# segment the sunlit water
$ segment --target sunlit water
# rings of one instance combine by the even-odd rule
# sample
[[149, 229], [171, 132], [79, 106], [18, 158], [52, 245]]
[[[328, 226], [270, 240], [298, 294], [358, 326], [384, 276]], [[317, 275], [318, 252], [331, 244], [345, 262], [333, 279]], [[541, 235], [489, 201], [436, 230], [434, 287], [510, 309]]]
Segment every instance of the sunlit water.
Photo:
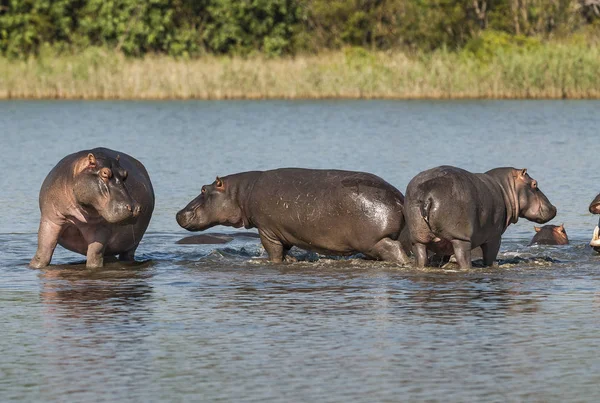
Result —
[[[600, 190], [598, 131], [600, 102], [369, 102], [0, 102], [0, 319], [0, 400], [93, 401], [384, 401], [436, 400], [451, 401], [595, 401], [600, 392], [600, 257], [587, 246], [597, 219], [587, 212], [588, 204]], [[522, 220], [505, 233], [498, 267], [459, 271], [454, 268], [422, 270], [355, 258], [334, 260], [293, 249], [297, 263], [268, 264], [257, 239], [240, 237], [222, 245], [179, 245], [174, 242], [189, 234], [177, 226], [173, 215], [217, 175], [287, 166], [360, 170], [376, 173], [403, 191], [410, 179], [419, 171], [444, 163], [480, 172], [498, 166], [526, 167], [559, 211], [555, 224], [564, 223], [572, 243], [566, 247], [528, 247], [534, 225]], [[115, 262], [100, 270], [86, 270], [83, 257], [58, 248], [51, 268], [39, 271], [26, 268], [36, 248], [38, 190], [47, 172], [67, 153], [103, 145], [134, 155], [147, 166], [158, 198], [152, 224], [138, 251], [138, 263], [126, 266]], [[231, 232], [219, 226], [212, 232]]]

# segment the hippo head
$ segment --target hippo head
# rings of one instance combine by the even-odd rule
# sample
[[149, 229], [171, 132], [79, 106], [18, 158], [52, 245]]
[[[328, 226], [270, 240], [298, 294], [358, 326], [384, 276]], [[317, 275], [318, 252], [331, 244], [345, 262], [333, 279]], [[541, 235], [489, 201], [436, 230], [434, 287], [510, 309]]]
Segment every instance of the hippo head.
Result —
[[125, 186], [125, 182], [127, 178], [127, 171], [120, 166], [118, 158], [110, 158], [100, 153], [94, 154], [90, 153], [75, 163], [73, 192], [77, 203], [85, 208], [94, 210], [109, 223], [127, 224], [140, 214], [140, 206], [133, 200]]
[[556, 216], [557, 210], [550, 202], [543, 192], [539, 189], [537, 181], [529, 176], [527, 169], [515, 170], [513, 171], [514, 183], [514, 188], [517, 204], [518, 216], [542, 224], [551, 220]]
[[552, 243], [558, 245], [566, 245], [570, 243], [563, 223], [559, 226], [553, 225], [547, 225], [540, 227], [534, 226], [535, 232], [542, 238], [547, 239], [553, 241]]
[[199, 195], [194, 199], [183, 209], [178, 212], [176, 216], [177, 221], [180, 226], [190, 231], [202, 231], [217, 225], [231, 226], [237, 228], [241, 228], [244, 224], [242, 210], [236, 198], [235, 191], [232, 186], [228, 183], [227, 178], [218, 178], [210, 185], [203, 186]]

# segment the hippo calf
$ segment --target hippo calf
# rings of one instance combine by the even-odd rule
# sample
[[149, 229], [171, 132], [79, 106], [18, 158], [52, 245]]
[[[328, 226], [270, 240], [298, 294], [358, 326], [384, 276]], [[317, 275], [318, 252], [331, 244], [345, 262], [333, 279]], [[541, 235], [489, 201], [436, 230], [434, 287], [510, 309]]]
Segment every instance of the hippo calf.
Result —
[[568, 237], [565, 229], [563, 223], [559, 226], [553, 225], [546, 225], [542, 227], [533, 226], [536, 233], [530, 242], [529, 246], [537, 244], [538, 245], [568, 245], [569, 243]]
[[85, 255], [87, 259], [86, 266], [92, 268], [103, 266], [103, 256], [118, 255], [121, 260], [134, 260], [135, 251], [147, 228], [154, 208], [154, 192], [148, 173], [142, 164], [131, 156], [104, 148], [97, 148], [92, 150], [85, 150], [66, 156], [51, 170], [42, 185], [39, 198], [41, 214], [37, 251], [30, 264], [34, 268], [40, 268], [49, 265], [57, 243], [69, 250]]
[[501, 236], [511, 223], [516, 223], [520, 217], [539, 223], [546, 223], [556, 216], [556, 209], [538, 187], [537, 182], [528, 175], [526, 169], [504, 168], [497, 168], [484, 173], [472, 173], [459, 168], [448, 166], [442, 166], [422, 172], [412, 179], [407, 188], [404, 209], [417, 266], [424, 267], [427, 263], [427, 249], [439, 255], [455, 255], [457, 262], [462, 269], [471, 268], [471, 249], [481, 246], [484, 264], [489, 267], [496, 259], [501, 243]]
[[180, 226], [191, 231], [202, 231], [217, 225], [251, 228], [257, 228], [262, 244], [272, 262], [281, 262], [292, 246], [328, 255], [349, 255], [360, 253], [374, 259], [407, 263], [407, 256], [397, 239], [404, 225], [403, 206], [404, 198], [401, 192], [382, 179], [372, 174], [350, 171], [285, 168], [276, 170], [243, 172], [216, 179], [212, 184], [203, 186], [200, 194], [183, 209], [177, 213], [176, 219]]

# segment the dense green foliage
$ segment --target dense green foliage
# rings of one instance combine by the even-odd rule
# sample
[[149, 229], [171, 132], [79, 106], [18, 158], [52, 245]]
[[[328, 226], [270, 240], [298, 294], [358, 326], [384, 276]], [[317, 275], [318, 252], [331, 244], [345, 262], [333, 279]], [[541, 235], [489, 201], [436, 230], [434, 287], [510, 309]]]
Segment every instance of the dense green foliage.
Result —
[[380, 50], [406, 48], [428, 50], [440, 48], [454, 49], [465, 47], [484, 58], [488, 47], [496, 43], [501, 47], [519, 43], [535, 46], [528, 38], [562, 37], [581, 30], [589, 37], [597, 36], [600, 29], [600, 0], [0, 0], [0, 54], [17, 57], [36, 54], [46, 46], [63, 51], [75, 51], [91, 46], [111, 48], [129, 55], [138, 56], [150, 53], [161, 53], [176, 56], [191, 56], [205, 53], [245, 55], [254, 52], [275, 55], [357, 46]]

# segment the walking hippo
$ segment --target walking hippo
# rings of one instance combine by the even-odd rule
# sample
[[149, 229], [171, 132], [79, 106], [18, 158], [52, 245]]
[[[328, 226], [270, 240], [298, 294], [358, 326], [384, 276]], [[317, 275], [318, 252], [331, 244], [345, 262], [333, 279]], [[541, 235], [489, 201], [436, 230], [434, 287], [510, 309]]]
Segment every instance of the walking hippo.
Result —
[[529, 245], [568, 245], [569, 243], [568, 237], [563, 223], [559, 226], [553, 225], [546, 225], [542, 227], [533, 226], [536, 233], [531, 241]]
[[334, 170], [322, 170], [290, 168], [276, 170], [244, 172], [216, 179], [212, 184], [203, 186], [199, 195], [177, 214], [176, 219], [180, 226], [190, 231], [202, 231], [217, 225], [251, 228], [257, 228], [262, 244], [272, 262], [281, 262], [292, 246], [328, 255], [349, 255], [361, 253], [370, 258], [405, 263], [408, 257], [397, 239], [404, 225], [402, 193], [379, 177], [368, 173]]
[[[590, 245], [598, 252], [600, 252], [600, 220], [594, 231], [592, 239]], [[590, 205], [589, 208], [590, 213], [597, 215], [600, 214], [600, 194], [595, 197], [595, 198]]]
[[85, 255], [87, 259], [86, 266], [92, 268], [103, 266], [104, 256], [119, 255], [120, 260], [133, 261], [136, 249], [148, 226], [154, 207], [154, 192], [148, 173], [142, 164], [131, 156], [105, 148], [97, 148], [92, 150], [85, 150], [66, 156], [51, 170], [42, 185], [39, 200], [41, 213], [37, 251], [30, 264], [34, 268], [40, 268], [49, 265], [57, 243], [69, 250]]
[[439, 255], [455, 255], [458, 264], [463, 269], [471, 267], [471, 250], [480, 246], [482, 250], [484, 263], [487, 267], [492, 265], [497, 257], [501, 242], [501, 236], [511, 223], [516, 223], [520, 217], [539, 223], [545, 223], [555, 217], [556, 209], [539, 189], [537, 182], [528, 175], [526, 169], [504, 168], [497, 168], [482, 174], [475, 174], [459, 168], [448, 166], [442, 166], [422, 172], [412, 179], [407, 188], [404, 210], [417, 266], [424, 267], [427, 263], [427, 248]]

